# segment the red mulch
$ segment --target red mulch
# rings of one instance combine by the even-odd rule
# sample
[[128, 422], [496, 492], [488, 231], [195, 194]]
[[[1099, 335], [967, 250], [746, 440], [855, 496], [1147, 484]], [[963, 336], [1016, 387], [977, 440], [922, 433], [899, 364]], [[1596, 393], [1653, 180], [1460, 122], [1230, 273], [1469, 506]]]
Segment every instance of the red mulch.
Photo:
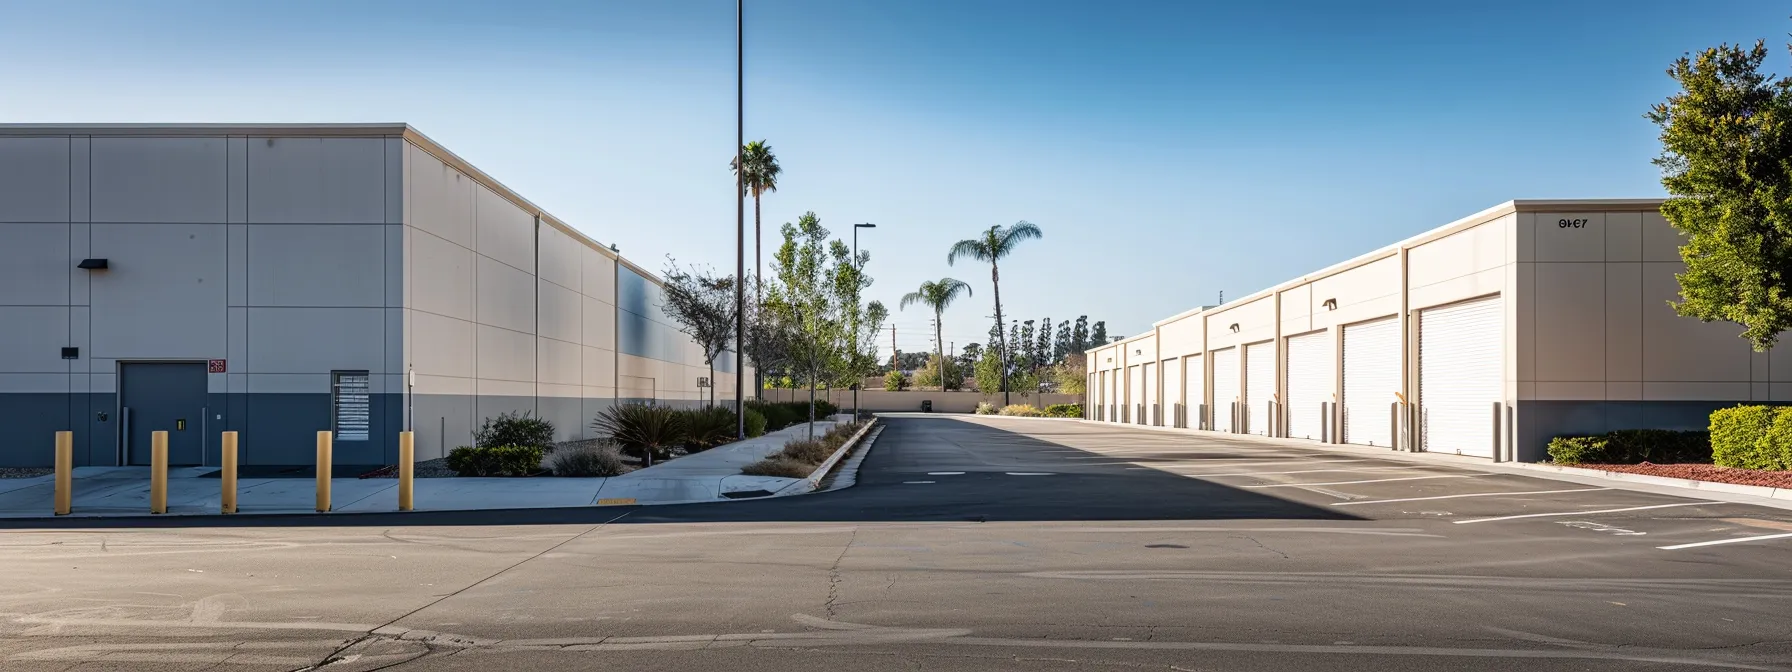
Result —
[[1645, 462], [1633, 465], [1611, 464], [1580, 464], [1571, 466], [1610, 471], [1676, 478], [1747, 485], [1792, 489], [1792, 471], [1769, 471], [1724, 467], [1707, 464], [1654, 464]]

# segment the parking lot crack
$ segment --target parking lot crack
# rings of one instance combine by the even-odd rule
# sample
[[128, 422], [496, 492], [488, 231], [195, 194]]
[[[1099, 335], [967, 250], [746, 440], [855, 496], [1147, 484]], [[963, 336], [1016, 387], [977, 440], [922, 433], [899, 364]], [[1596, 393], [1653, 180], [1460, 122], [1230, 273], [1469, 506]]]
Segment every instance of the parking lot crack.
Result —
[[1291, 559], [1291, 556], [1284, 552], [1264, 544], [1259, 540], [1252, 536], [1248, 535], [1241, 535], [1232, 538], [1240, 538], [1248, 540], [1264, 550], [1274, 553], [1280, 556], [1284, 559]]
[[843, 547], [841, 552], [829, 568], [828, 581], [828, 593], [825, 605], [826, 617], [830, 620], [834, 620], [839, 592], [839, 588], [841, 581], [840, 566], [844, 558], [855, 542], [858, 529], [856, 526], [852, 531], [848, 541]]

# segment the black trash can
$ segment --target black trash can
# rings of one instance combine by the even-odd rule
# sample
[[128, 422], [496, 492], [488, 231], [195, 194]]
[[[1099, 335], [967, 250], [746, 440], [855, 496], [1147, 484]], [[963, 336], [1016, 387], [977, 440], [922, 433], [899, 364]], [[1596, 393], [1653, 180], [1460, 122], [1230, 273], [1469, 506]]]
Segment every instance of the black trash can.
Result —
[[929, 398], [929, 400], [923, 400], [921, 403], [921, 408], [922, 412], [931, 413], [932, 411], [932, 402]]

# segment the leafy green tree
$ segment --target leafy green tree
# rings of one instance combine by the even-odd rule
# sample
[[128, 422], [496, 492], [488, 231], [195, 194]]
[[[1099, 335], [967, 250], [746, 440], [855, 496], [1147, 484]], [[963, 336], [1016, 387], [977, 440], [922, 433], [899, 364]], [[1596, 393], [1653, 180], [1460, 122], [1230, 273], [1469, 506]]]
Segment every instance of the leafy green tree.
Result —
[[[948, 360], [943, 360], [939, 355], [932, 355], [924, 367], [919, 370], [914, 378], [915, 386], [921, 388], [937, 388], [943, 390], [953, 390], [962, 388], [963, 378]], [[942, 367], [942, 361], [947, 361], [947, 366]], [[943, 367], [946, 374], [941, 375]]]
[[[936, 356], [944, 360], [943, 321], [943, 311], [953, 303], [961, 295], [970, 296], [973, 290], [967, 283], [948, 277], [944, 277], [936, 281], [923, 281], [917, 290], [904, 295], [899, 302], [899, 309], [904, 309], [913, 304], [921, 304], [933, 310], [935, 328]], [[949, 380], [952, 375], [949, 362], [946, 367], [945, 378]]]
[[954, 366], [957, 371], [974, 375], [975, 366], [980, 358], [982, 349], [981, 344], [973, 342], [966, 345], [958, 352]]
[[1090, 347], [1089, 330], [1088, 320], [1086, 315], [1077, 317], [1072, 333], [1070, 344], [1070, 351], [1079, 353], [1084, 352]]
[[1091, 334], [1089, 347], [1097, 347], [1109, 343], [1106, 326], [1104, 321], [1097, 321], [1093, 326]]
[[781, 337], [787, 340], [789, 373], [810, 390], [809, 419], [811, 436], [813, 432], [815, 389], [824, 383], [828, 370], [840, 360], [847, 330], [834, 285], [840, 275], [832, 265], [837, 258], [851, 255], [841, 251], [846, 245], [836, 240], [829, 244], [829, 234], [813, 212], [807, 212], [794, 224], [782, 226], [783, 243], [774, 256], [775, 280], [768, 289], [765, 309], [775, 314]]
[[900, 370], [892, 369], [884, 375], [884, 389], [887, 391], [901, 391], [907, 389], [910, 383], [907, 375]]
[[1067, 355], [1050, 369], [1050, 375], [1057, 391], [1064, 394], [1085, 394], [1087, 377], [1086, 356], [1080, 353], [1075, 353]]
[[974, 369], [974, 378], [981, 393], [985, 396], [989, 396], [1001, 389], [1004, 378], [1004, 362], [995, 348], [985, 348], [981, 352]]
[[878, 366], [876, 338], [888, 316], [887, 309], [879, 301], [863, 302], [863, 293], [872, 283], [872, 279], [864, 273], [864, 268], [869, 259], [869, 251], [859, 251], [856, 257], [844, 243], [836, 240], [831, 247], [834, 299], [842, 320], [844, 343], [831, 369], [835, 374], [833, 384], [837, 386], [851, 385], [854, 401], [853, 412], [856, 418], [858, 412], [857, 391], [863, 378], [875, 372]]
[[1772, 79], [1760, 69], [1768, 52], [1762, 40], [1749, 47], [1726, 44], [1678, 59], [1666, 72], [1681, 88], [1646, 116], [1661, 128], [1662, 153], [1654, 162], [1663, 171], [1662, 183], [1671, 196], [1662, 206], [1662, 214], [1687, 240], [1679, 250], [1687, 270], [1678, 276], [1681, 301], [1671, 304], [1678, 314], [1707, 322], [1723, 320], [1744, 325], [1743, 335], [1758, 352], [1773, 347], [1780, 332], [1792, 328], [1792, 78]]
[[[948, 264], [952, 265], [957, 259], [963, 257], [990, 264], [995, 310], [994, 318], [999, 329], [1004, 320], [999, 285], [999, 262], [1010, 255], [1023, 240], [1043, 238], [1042, 231], [1034, 224], [1024, 221], [1020, 221], [1010, 226], [992, 226], [975, 238], [962, 240], [952, 246], [948, 254]], [[1000, 344], [1002, 352], [1009, 352], [1009, 344], [1005, 341]], [[1008, 404], [1007, 390], [1004, 389], [1004, 405]]]
[[1054, 341], [1052, 359], [1059, 362], [1067, 355], [1071, 353], [1070, 345], [1072, 336], [1070, 321], [1063, 321], [1058, 323], [1057, 332]]

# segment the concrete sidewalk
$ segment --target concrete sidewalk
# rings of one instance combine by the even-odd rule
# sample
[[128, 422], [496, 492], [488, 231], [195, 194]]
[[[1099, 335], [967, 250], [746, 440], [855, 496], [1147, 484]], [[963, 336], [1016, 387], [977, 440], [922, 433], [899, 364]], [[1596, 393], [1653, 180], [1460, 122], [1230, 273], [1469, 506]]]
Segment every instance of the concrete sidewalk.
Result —
[[[739, 469], [780, 450], [789, 439], [807, 435], [806, 425], [799, 424], [761, 437], [730, 444], [611, 478], [428, 478], [415, 480], [414, 499], [416, 511], [435, 511], [570, 507], [601, 505], [656, 504], [727, 501], [724, 493], [754, 491], [777, 492], [802, 479], [744, 476]], [[149, 515], [149, 471], [147, 467], [82, 467], [74, 470], [72, 517]], [[290, 514], [315, 512], [315, 480], [311, 478], [239, 478], [238, 514]], [[171, 468], [168, 483], [168, 515], [217, 515], [220, 509], [221, 486], [216, 467]], [[331, 483], [334, 512], [389, 512], [397, 509], [397, 478], [365, 479], [337, 477]], [[49, 517], [53, 515], [54, 475], [22, 479], [0, 479], [0, 518]], [[816, 435], [834, 426], [833, 422], [817, 421]]]

